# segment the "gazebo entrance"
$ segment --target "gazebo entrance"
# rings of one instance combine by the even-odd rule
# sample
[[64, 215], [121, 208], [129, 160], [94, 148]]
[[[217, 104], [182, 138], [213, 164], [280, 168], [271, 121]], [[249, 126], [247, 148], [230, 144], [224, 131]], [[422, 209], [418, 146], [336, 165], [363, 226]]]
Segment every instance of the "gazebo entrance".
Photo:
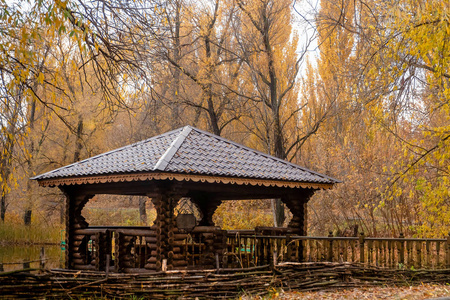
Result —
[[[274, 258], [285, 261], [301, 261], [303, 256], [301, 240], [290, 241], [290, 236], [304, 236], [305, 230], [306, 203], [316, 190], [331, 188], [336, 180], [191, 127], [186, 127], [73, 164], [35, 177], [42, 186], [57, 186], [66, 194], [66, 269], [124, 272], [154, 272], [163, 270], [249, 267], [270, 263]], [[292, 213], [293, 217], [287, 228], [257, 228], [251, 231], [225, 231], [213, 225], [212, 216], [222, 201], [280, 198]], [[91, 198], [98, 194], [135, 195], [150, 197], [157, 214], [153, 227], [90, 227], [82, 215], [82, 209]], [[180, 199], [188, 197], [196, 206], [203, 217], [198, 225], [189, 214], [180, 214], [176, 217], [174, 211]]]

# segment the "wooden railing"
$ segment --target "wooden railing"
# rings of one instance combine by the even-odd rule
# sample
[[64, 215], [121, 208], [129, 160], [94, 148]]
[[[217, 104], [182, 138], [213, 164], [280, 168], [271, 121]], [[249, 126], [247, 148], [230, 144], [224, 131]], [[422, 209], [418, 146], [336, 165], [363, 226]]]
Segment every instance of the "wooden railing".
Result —
[[131, 272], [150, 268], [155, 261], [152, 255], [156, 247], [155, 242], [155, 231], [149, 227], [129, 227], [111, 226], [109, 227], [90, 227], [83, 229], [77, 229], [74, 233], [73, 249], [70, 255], [72, 255], [73, 268], [86, 270], [113, 271], [123, 270]]
[[228, 235], [228, 256], [236, 257], [236, 262], [243, 267], [291, 261], [316, 262], [324, 261], [333, 262], [358, 262], [374, 266], [393, 268], [437, 269], [450, 268], [450, 236], [444, 239], [432, 239], [404, 238], [401, 234], [400, 238], [375, 238], [362, 236], [356, 237], [335, 237], [331, 236], [321, 237], [298, 236], [294, 235], [272, 236], [243, 233], [238, 233], [233, 236]]
[[[233, 231], [225, 231], [215, 227], [197, 227], [189, 233], [176, 231], [171, 237], [173, 246], [169, 254], [171, 267], [176, 269], [243, 268], [265, 265], [275, 265], [281, 262], [357, 262], [373, 266], [392, 268], [437, 269], [450, 268], [450, 236], [444, 239], [430, 239], [404, 238], [401, 234], [400, 238], [378, 238], [366, 237], [362, 234], [358, 237], [335, 237], [331, 235], [322, 237], [297, 236], [287, 228], [259, 228], [255, 230]], [[78, 229], [74, 233], [72, 256], [73, 268], [104, 271], [129, 272], [154, 271], [162, 270], [162, 263], [157, 254], [156, 232], [154, 228], [148, 227], [92, 227], [84, 229]]]

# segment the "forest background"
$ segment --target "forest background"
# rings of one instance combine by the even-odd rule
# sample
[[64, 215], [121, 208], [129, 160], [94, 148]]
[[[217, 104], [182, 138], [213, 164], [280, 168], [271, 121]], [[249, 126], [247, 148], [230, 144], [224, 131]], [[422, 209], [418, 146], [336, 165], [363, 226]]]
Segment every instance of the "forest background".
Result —
[[[443, 237], [450, 231], [449, 189], [450, 125], [450, 3], [444, 0], [426, 1], [330, 0], [294, 2], [289, 0], [100, 0], [92, 1], [72, 0], [0, 1], [0, 177], [1, 181], [0, 232], [4, 235], [20, 227], [49, 231], [63, 228], [64, 197], [58, 190], [40, 188], [30, 177], [188, 124], [342, 180], [333, 190], [317, 192], [309, 202], [308, 235], [345, 234], [356, 228], [371, 236], [396, 236]], [[83, 212], [93, 225], [115, 219], [121, 224], [152, 224], [150, 201], [140, 198], [95, 197]], [[216, 213], [215, 222], [224, 228], [248, 228], [273, 225], [270, 201], [225, 202]]]

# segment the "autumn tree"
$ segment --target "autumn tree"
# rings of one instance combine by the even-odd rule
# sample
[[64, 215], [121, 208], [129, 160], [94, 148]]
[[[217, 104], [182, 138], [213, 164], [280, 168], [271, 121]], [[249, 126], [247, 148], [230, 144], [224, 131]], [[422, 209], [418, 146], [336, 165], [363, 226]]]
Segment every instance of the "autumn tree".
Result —
[[[299, 55], [297, 52], [299, 47], [297, 38], [292, 28], [292, 1], [272, 1], [268, 0], [252, 2], [237, 1], [240, 14], [240, 29], [238, 33], [240, 57], [245, 65], [243, 72], [244, 76], [250, 80], [246, 89], [236, 92], [250, 99], [252, 106], [246, 127], [258, 138], [264, 150], [281, 159], [293, 159], [307, 138], [315, 133], [322, 119], [307, 132], [299, 130], [299, 117], [305, 106], [298, 103], [298, 90], [297, 79], [302, 61], [307, 48], [313, 38], [307, 41], [305, 47]], [[283, 222], [284, 218], [280, 200], [274, 202], [275, 212], [275, 224], [280, 227]]]
[[[67, 53], [67, 49], [58, 54], [56, 49], [62, 49], [70, 45], [76, 45], [76, 51], [68, 56], [80, 58], [84, 43], [84, 33], [78, 27], [68, 33], [70, 14], [63, 10], [68, 3], [39, 1], [27, 4], [21, 9], [21, 2], [2, 3], [3, 8], [0, 17], [2, 29], [0, 36], [2, 40], [0, 56], [0, 70], [2, 78], [2, 100], [3, 128], [2, 135], [3, 145], [1, 162], [2, 190], [1, 215], [4, 220], [7, 204], [6, 198], [11, 184], [18, 180], [27, 179], [37, 172], [41, 172], [55, 163], [55, 157], [51, 157], [49, 148], [45, 148], [51, 126], [56, 124], [51, 119], [61, 122], [59, 126], [65, 127], [69, 132], [78, 134], [73, 159], [78, 160], [82, 157], [80, 153], [83, 147], [85, 122], [79, 113], [75, 123], [72, 118], [76, 107], [84, 107], [80, 99], [92, 100], [87, 90], [103, 97], [104, 102], [91, 102], [99, 108], [115, 108], [121, 104], [119, 100], [114, 105], [108, 96], [117, 91], [114, 86], [102, 85], [108, 89], [109, 94], [100, 93], [91, 87], [95, 84], [87, 74], [87, 69], [92, 65], [82, 58], [78, 62], [63, 56], [62, 52]], [[29, 225], [35, 200], [32, 184], [28, 179], [25, 183], [23, 208], [25, 212], [24, 221]], [[75, 95], [74, 85], [78, 79], [82, 84], [83, 97]], [[43, 156], [50, 160], [50, 164], [41, 166], [39, 161]], [[69, 73], [77, 76], [71, 78]], [[127, 86], [123, 85], [125, 91]]]
[[[328, 141], [332, 159], [326, 161], [329, 168], [339, 168], [342, 177], [347, 183], [347, 193], [340, 186], [334, 193], [334, 200], [323, 204], [330, 206], [341, 206], [332, 217], [335, 229], [344, 226], [342, 215], [348, 220], [357, 220], [365, 231], [375, 234], [379, 232], [396, 235], [400, 232], [429, 235], [442, 233], [446, 218], [446, 194], [440, 183], [445, 181], [447, 142], [446, 127], [448, 123], [446, 116], [448, 67], [443, 59], [447, 54], [445, 39], [448, 26], [445, 16], [448, 6], [441, 1], [417, 1], [399, 6], [395, 2], [357, 1], [345, 1], [337, 3], [332, 1], [322, 1], [318, 21], [320, 58], [317, 71], [312, 71], [314, 80], [308, 83], [311, 87], [305, 95], [314, 95], [324, 104], [336, 94], [332, 117], [323, 128], [329, 132], [319, 132], [320, 139], [315, 139], [309, 147], [315, 147]], [[333, 214], [333, 209], [317, 213]], [[354, 192], [353, 196], [348, 193], [351, 188]]]
[[[2, 191], [0, 209], [1, 219], [4, 220], [8, 203], [6, 199], [10, 189], [10, 184], [16, 180], [14, 172], [14, 164], [19, 160], [19, 156], [29, 158], [30, 153], [24, 150], [24, 140], [28, 133], [29, 120], [33, 118], [33, 110], [38, 100], [44, 105], [51, 105], [46, 101], [36, 97], [35, 90], [38, 84], [42, 83], [43, 79], [42, 67], [48, 52], [44, 49], [38, 49], [34, 46], [35, 42], [39, 43], [42, 32], [37, 25], [44, 17], [41, 5], [31, 8], [32, 14], [20, 10], [20, 3], [9, 3], [3, 2], [0, 17], [1, 35], [0, 69], [1, 83], [1, 111], [2, 117], [1, 128], [2, 152], [0, 163]], [[52, 19], [47, 14], [48, 22]]]
[[382, 32], [384, 46], [378, 58], [384, 56], [391, 57], [398, 63], [391, 68], [382, 69], [383, 75], [391, 78], [395, 85], [391, 86], [389, 91], [395, 105], [407, 111], [409, 115], [401, 114], [402, 119], [409, 120], [412, 134], [403, 139], [404, 156], [398, 160], [398, 166], [393, 174], [387, 198], [391, 200], [401, 195], [413, 201], [420, 201], [417, 206], [420, 210], [421, 220], [415, 227], [419, 235], [430, 236], [440, 236], [448, 232], [448, 221], [450, 217], [448, 206], [449, 195], [448, 191], [449, 149], [449, 133], [450, 65], [447, 58], [450, 54], [448, 40], [450, 27], [448, 19], [449, 5], [444, 1], [414, 1], [401, 8], [395, 6], [389, 7], [390, 22]]

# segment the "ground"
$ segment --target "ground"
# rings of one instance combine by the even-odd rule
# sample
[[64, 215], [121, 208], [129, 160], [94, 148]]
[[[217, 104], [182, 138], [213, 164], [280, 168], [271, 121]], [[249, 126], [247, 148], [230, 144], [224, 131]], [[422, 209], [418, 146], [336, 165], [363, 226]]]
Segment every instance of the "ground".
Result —
[[289, 292], [285, 291], [275, 292], [268, 296], [261, 298], [256, 297], [251, 299], [296, 299], [309, 300], [328, 299], [332, 300], [351, 299], [380, 299], [403, 300], [418, 300], [435, 298], [440, 297], [450, 297], [450, 285], [434, 284], [423, 284], [423, 285], [404, 287], [367, 287], [329, 291], [303, 292]]

